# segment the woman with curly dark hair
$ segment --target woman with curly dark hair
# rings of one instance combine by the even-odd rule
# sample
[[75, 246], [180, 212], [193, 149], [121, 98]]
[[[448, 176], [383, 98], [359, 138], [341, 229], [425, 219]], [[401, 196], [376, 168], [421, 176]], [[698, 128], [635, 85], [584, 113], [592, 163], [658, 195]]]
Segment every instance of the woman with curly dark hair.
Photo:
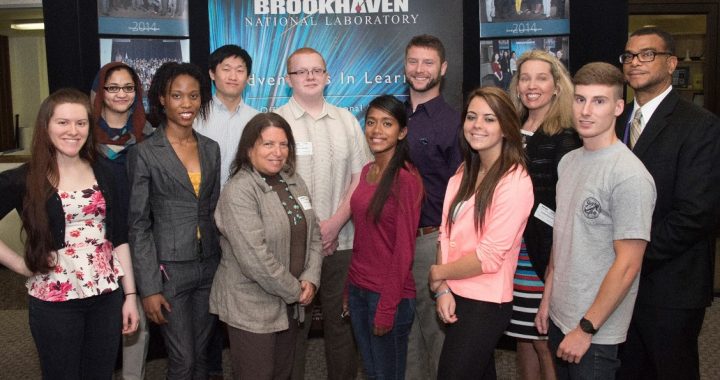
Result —
[[206, 349], [214, 321], [209, 311], [209, 293], [220, 255], [217, 230], [212, 218], [219, 194], [219, 174], [220, 156], [218, 143], [192, 131], [195, 117], [205, 117], [210, 96], [209, 87], [200, 69], [193, 64], [170, 62], [160, 67], [153, 78], [149, 92], [150, 118], [160, 124], [152, 136], [139, 143], [129, 154], [128, 167], [131, 188], [129, 214], [129, 238], [135, 263], [134, 267], [143, 307], [148, 318], [160, 325], [168, 355], [167, 378], [207, 378]]

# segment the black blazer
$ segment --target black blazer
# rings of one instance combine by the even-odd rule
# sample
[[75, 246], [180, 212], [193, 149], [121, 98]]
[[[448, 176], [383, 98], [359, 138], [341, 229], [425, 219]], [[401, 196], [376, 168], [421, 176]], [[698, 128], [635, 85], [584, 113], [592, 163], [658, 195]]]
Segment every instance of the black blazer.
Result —
[[[122, 208], [119, 192], [115, 185], [109, 166], [102, 161], [98, 159], [91, 165], [97, 182], [106, 204], [105, 231], [106, 239], [110, 240], [115, 248], [127, 242], [127, 225]], [[26, 191], [26, 181], [28, 169], [28, 164], [24, 164], [16, 168], [2, 172], [0, 178], [0, 220], [13, 209], [17, 209], [18, 214], [22, 217], [23, 202]], [[65, 236], [66, 222], [61, 200], [58, 194], [55, 190], [46, 201], [46, 208], [55, 250], [65, 247]]]
[[[651, 240], [646, 249], [641, 274], [637, 302], [648, 305], [683, 309], [707, 307], [712, 303], [716, 230], [720, 209], [720, 121], [717, 116], [702, 108], [681, 98], [674, 89], [660, 104], [646, 125], [633, 150], [653, 177], [657, 188], [657, 199], [652, 221]], [[616, 125], [617, 136], [627, 143], [629, 136], [629, 118], [634, 104], [630, 103]]]
[[214, 214], [220, 190], [220, 157], [219, 146], [215, 141], [194, 132], [197, 142], [202, 176], [199, 197], [195, 193], [187, 172], [167, 139], [164, 127], [159, 127], [154, 134], [135, 146], [129, 153], [128, 168], [130, 183], [129, 238], [137, 287], [143, 298], [163, 291], [159, 267], [161, 263], [198, 260], [197, 231], [199, 226], [202, 248], [202, 259], [220, 254], [218, 233], [214, 220]]

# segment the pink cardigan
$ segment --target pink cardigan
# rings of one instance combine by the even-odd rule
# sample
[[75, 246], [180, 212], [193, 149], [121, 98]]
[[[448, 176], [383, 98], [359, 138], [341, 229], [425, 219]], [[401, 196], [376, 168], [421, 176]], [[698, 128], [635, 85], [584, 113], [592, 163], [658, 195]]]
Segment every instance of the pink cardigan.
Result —
[[475, 198], [473, 194], [456, 215], [450, 234], [446, 233], [448, 210], [459, 188], [463, 175], [461, 166], [458, 171], [449, 181], [444, 202], [439, 241], [443, 264], [455, 261], [464, 255], [473, 252], [477, 255], [482, 264], [483, 274], [460, 280], [448, 280], [447, 282], [453, 293], [466, 298], [496, 303], [510, 302], [513, 298], [513, 279], [517, 264], [523, 231], [534, 202], [532, 183], [526, 171], [521, 168], [507, 173], [500, 181], [495, 190], [491, 204], [485, 215], [484, 227], [482, 232], [475, 228]]

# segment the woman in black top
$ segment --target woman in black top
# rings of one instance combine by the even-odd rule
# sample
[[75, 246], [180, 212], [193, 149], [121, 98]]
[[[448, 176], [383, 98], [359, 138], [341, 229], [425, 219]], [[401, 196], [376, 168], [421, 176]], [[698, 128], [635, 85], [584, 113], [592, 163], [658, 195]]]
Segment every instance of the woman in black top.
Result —
[[517, 368], [521, 379], [555, 379], [552, 353], [547, 346], [547, 336], [539, 333], [535, 327], [534, 322], [544, 289], [544, 277], [552, 246], [552, 220], [542, 217], [555, 211], [555, 189], [558, 178], [557, 166], [564, 154], [583, 145], [572, 127], [572, 110], [573, 86], [568, 73], [562, 63], [552, 55], [542, 50], [533, 50], [525, 53], [518, 59], [518, 70], [510, 85], [510, 93], [522, 123], [522, 131], [528, 159], [528, 169], [534, 188], [534, 205], [523, 236], [523, 243], [514, 281], [514, 303], [512, 320], [506, 334], [517, 338]]

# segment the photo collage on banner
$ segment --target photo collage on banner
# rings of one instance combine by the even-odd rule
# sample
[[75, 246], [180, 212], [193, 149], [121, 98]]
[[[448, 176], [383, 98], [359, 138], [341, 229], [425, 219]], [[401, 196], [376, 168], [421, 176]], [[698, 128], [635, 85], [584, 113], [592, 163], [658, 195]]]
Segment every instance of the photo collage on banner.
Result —
[[[366, 105], [375, 97], [382, 94], [394, 94], [404, 100], [407, 92], [403, 66], [405, 46], [413, 36], [425, 33], [437, 36], [445, 45], [448, 64], [443, 93], [448, 102], [459, 108], [462, 102], [462, 3], [431, 0], [337, 0], [332, 2], [317, 0], [294, 1], [272, 0], [209, 0], [210, 32], [210, 51], [226, 44], [237, 44], [248, 51], [253, 60], [252, 70], [244, 96], [245, 102], [261, 111], [271, 111], [287, 102], [292, 91], [286, 83], [286, 59], [295, 50], [302, 47], [310, 47], [318, 51], [326, 60], [329, 77], [325, 95], [328, 102], [348, 109], [360, 119], [364, 116]], [[447, 20], [459, 20], [448, 27]]]
[[98, 0], [98, 27], [99, 34], [126, 35], [168, 36], [189, 37], [188, 17], [188, 0], [158, 0], [154, 1], [134, 0]]
[[170, 62], [188, 62], [190, 57], [189, 52], [189, 39], [175, 39], [119, 38], [100, 38], [100, 44], [101, 66], [111, 62], [123, 62], [134, 68], [141, 80], [143, 87], [143, 94], [147, 94], [151, 80], [155, 72], [163, 63]]
[[511, 80], [517, 69], [516, 61], [526, 51], [536, 49], [544, 50], [554, 55], [569, 68], [569, 35], [570, 31], [569, 16], [569, 0], [479, 0], [480, 10], [480, 74], [482, 86], [496, 86], [507, 90]]
[[190, 58], [189, 47], [188, 0], [138, 1], [98, 0], [98, 29], [100, 36], [100, 66], [116, 61], [124, 62], [135, 69], [143, 84], [143, 101], [147, 107], [147, 94], [152, 76], [163, 63], [172, 61], [181, 62], [189, 62]]

